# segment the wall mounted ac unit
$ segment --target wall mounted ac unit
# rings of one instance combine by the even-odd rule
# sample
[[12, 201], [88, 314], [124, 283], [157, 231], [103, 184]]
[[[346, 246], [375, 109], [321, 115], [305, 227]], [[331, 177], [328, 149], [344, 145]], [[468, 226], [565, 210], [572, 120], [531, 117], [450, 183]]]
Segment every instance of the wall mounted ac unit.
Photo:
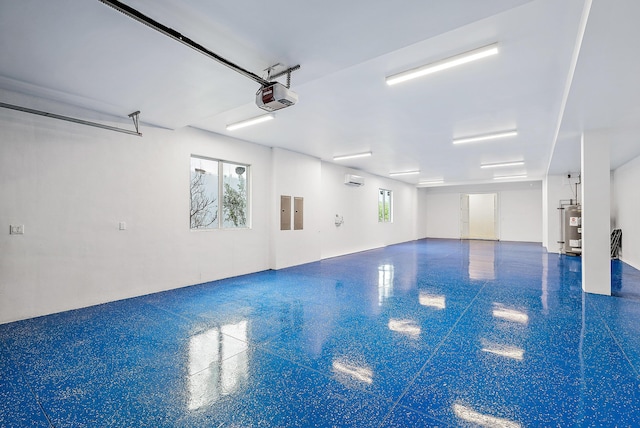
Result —
[[359, 186], [363, 186], [364, 184], [364, 179], [363, 177], [351, 174], [345, 174], [345, 177], [344, 182], [346, 185]]

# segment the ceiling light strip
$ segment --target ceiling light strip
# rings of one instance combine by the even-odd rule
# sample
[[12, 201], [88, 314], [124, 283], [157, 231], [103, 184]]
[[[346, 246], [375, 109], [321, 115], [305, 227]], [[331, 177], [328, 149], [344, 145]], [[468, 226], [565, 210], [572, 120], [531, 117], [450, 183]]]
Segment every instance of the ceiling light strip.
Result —
[[514, 161], [512, 162], [495, 163], [487, 164], [483, 164], [482, 163], [481, 168], [485, 169], [488, 168], [493, 168], [506, 167], [519, 166], [524, 165], [524, 161]]
[[368, 157], [372, 156], [372, 152], [363, 152], [365, 153], [360, 153], [347, 155], [335, 156], [333, 158], [334, 161], [338, 161], [343, 160], [358, 158]]
[[391, 86], [403, 82], [430, 74], [451, 68], [471, 62], [487, 57], [495, 55], [499, 52], [497, 43], [479, 48], [432, 63], [413, 69], [386, 77], [386, 83]]
[[245, 120], [226, 125], [226, 130], [231, 131], [254, 125], [268, 121], [272, 120], [276, 117], [272, 114], [267, 114]]
[[389, 176], [398, 176], [409, 175], [413, 175], [420, 174], [420, 171], [418, 170], [413, 170], [413, 171], [395, 172], [389, 174]]
[[494, 180], [511, 179], [516, 179], [527, 178], [527, 175], [513, 175], [509, 176], [497, 176], [493, 177]]
[[483, 141], [499, 139], [516, 136], [518, 135], [517, 130], [511, 130], [509, 131], [500, 132], [496, 133], [479, 135], [454, 139], [452, 140], [453, 144], [461, 144], [475, 142], [479, 142]]

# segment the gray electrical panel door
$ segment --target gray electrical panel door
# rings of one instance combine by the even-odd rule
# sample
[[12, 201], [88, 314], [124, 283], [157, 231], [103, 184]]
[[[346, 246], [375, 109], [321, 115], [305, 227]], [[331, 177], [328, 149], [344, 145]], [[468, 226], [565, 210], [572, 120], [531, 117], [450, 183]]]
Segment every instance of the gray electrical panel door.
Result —
[[280, 230], [291, 230], [291, 196], [281, 195], [280, 208], [281, 212], [280, 221]]
[[303, 197], [294, 197], [294, 230], [303, 230]]

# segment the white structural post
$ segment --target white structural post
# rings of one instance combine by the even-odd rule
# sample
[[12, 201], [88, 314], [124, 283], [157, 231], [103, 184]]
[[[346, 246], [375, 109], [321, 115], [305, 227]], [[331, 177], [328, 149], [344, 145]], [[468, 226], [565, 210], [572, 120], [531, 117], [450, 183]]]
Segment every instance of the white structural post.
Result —
[[607, 295], [611, 295], [610, 229], [610, 146], [605, 134], [601, 132], [589, 132], [582, 135], [581, 141], [582, 215], [582, 288], [584, 292]]

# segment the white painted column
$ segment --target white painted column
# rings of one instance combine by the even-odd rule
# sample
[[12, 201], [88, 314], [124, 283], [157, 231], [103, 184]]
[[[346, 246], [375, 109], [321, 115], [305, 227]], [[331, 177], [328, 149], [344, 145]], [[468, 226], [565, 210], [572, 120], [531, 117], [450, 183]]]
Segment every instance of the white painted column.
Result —
[[581, 143], [582, 211], [582, 288], [584, 292], [607, 295], [611, 295], [610, 233], [610, 146], [605, 134], [598, 132], [590, 132], [582, 135]]

